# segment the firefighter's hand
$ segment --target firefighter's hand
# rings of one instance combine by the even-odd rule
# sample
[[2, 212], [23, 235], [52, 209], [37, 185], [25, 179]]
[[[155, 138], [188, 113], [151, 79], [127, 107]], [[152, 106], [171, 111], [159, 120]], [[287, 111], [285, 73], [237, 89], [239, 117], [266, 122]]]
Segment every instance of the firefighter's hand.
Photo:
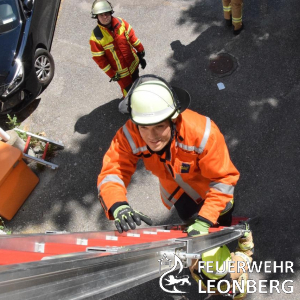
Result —
[[137, 52], [137, 54], [139, 58], [140, 59], [144, 57], [145, 55], [145, 51], [140, 51], [142, 52]]
[[145, 68], [147, 64], [145, 59], [143, 58], [141, 58], [139, 63], [140, 63], [142, 69], [146, 69]]
[[140, 51], [142, 52], [137, 52], [137, 55], [139, 59], [139, 64], [140, 64], [142, 69], [146, 69], [145, 68], [147, 64], [145, 58], [144, 60], [145, 52], [146, 51]]
[[135, 229], [136, 225], [140, 226], [142, 221], [149, 225], [152, 225], [152, 220], [147, 216], [139, 212], [134, 210], [128, 205], [122, 205], [114, 210], [113, 214], [115, 221], [115, 225], [119, 233], [121, 233], [124, 231], [128, 231], [130, 226], [130, 229]]
[[110, 81], [119, 81], [120, 78], [120, 74], [118, 73], [116, 73], [111, 79]]
[[211, 225], [201, 220], [196, 219], [193, 224], [188, 227], [187, 230], [188, 236], [198, 236], [206, 234], [208, 234], [210, 226]]

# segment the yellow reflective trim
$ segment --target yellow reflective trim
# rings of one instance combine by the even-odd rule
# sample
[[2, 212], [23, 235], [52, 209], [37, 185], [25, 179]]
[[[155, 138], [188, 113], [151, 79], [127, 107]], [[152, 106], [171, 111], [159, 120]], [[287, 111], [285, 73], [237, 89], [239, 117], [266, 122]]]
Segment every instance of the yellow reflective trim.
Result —
[[139, 39], [134, 43], [133, 44], [134, 47], [140, 44], [141, 43]]
[[138, 61], [133, 61], [130, 67], [129, 68], [130, 72], [133, 73], [138, 65]]
[[113, 49], [109, 49], [112, 54], [115, 61], [117, 65], [118, 70], [121, 70], [122, 69], [121, 64], [117, 55], [114, 48]]
[[127, 30], [127, 34], [129, 35], [132, 28], [130, 24], [129, 25], [129, 26]]
[[122, 35], [123, 32], [125, 32], [125, 26], [123, 25], [119, 28], [118, 32], [119, 30], [119, 35]]
[[126, 68], [127, 69], [118, 70], [118, 73], [121, 74], [128, 73], [128, 69]]
[[101, 40], [101, 44], [104, 46], [108, 44], [113, 43], [114, 40], [110, 33], [105, 30], [102, 30], [103, 38]]
[[96, 56], [97, 57], [105, 55], [105, 51], [100, 51], [102, 52], [92, 52], [92, 56]]
[[105, 50], [109, 50], [114, 48], [114, 45], [112, 44], [111, 44], [104, 46], [104, 48]]
[[94, 33], [92, 33], [92, 37], [91, 35], [90, 40], [97, 43], [97, 44], [101, 44], [99, 40], [95, 37]]
[[242, 17], [240, 18], [232, 18], [232, 21], [233, 23], [237, 23], [242, 22]]
[[109, 63], [105, 68], [101, 69], [105, 72], [106, 72], [111, 69], [111, 65]]
[[120, 74], [120, 78], [123, 78], [129, 75], [131, 73], [127, 72], [125, 73], [121, 73], [123, 74], [118, 73]]
[[231, 10], [231, 5], [227, 6], [223, 6], [223, 11], [228, 12], [232, 11]]
[[104, 47], [105, 46], [108, 44], [112, 43], [114, 40], [112, 36], [111, 37], [110, 33], [105, 30], [101, 30], [103, 37], [101, 40], [98, 40], [95, 36], [93, 31], [90, 39], [91, 40], [95, 42], [95, 43], [100, 44]]

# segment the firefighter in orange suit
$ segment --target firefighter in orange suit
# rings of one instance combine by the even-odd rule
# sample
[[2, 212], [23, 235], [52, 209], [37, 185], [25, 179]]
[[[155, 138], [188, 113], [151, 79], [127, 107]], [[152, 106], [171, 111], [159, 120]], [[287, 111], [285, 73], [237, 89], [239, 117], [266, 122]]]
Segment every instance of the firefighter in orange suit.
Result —
[[174, 206], [180, 218], [189, 224], [187, 231], [189, 236], [193, 236], [207, 233], [210, 226], [218, 223], [224, 226], [230, 226], [234, 202], [233, 197], [234, 189], [239, 177], [239, 173], [231, 161], [224, 138], [217, 126], [210, 118], [187, 109], [190, 99], [188, 92], [177, 87], [172, 87], [163, 79], [154, 75], [143, 75], [135, 82], [126, 97], [130, 118], [123, 127], [118, 130], [103, 160], [103, 166], [97, 182], [100, 202], [108, 219], [115, 220], [116, 228], [121, 232], [136, 228], [143, 221], [149, 224], [153, 224], [150, 218], [130, 207], [126, 195], [128, 186], [139, 159], [143, 160], [146, 169], [159, 178], [159, 184], [161, 199], [166, 208], [170, 209]]
[[231, 23], [234, 27], [234, 31], [232, 32], [236, 35], [237, 35], [241, 32], [243, 28], [242, 17], [243, 4], [243, 0], [222, 0], [223, 4], [224, 17], [228, 26], [231, 26]]
[[139, 76], [139, 71], [138, 67], [140, 62], [143, 69], [146, 67], [146, 62], [144, 58], [145, 54], [144, 47], [138, 38], [137, 38], [133, 29], [126, 21], [121, 18], [112, 17], [114, 11], [110, 3], [111, 2], [95, 0], [92, 6], [92, 18], [97, 18], [98, 24], [93, 31], [90, 38], [90, 44], [92, 55], [94, 60], [99, 66], [111, 79], [111, 81], [117, 81], [121, 88], [124, 97], [126, 95], [132, 84]]

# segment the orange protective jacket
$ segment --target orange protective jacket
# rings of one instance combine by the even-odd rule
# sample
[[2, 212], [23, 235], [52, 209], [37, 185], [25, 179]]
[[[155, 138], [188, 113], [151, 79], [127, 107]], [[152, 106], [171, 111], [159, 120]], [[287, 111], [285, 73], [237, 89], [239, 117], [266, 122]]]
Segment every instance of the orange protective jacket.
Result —
[[144, 47], [138, 38], [137, 38], [133, 29], [126, 21], [120, 18], [112, 17], [112, 31], [101, 25], [97, 25], [93, 31], [90, 38], [90, 43], [93, 59], [106, 74], [111, 78], [115, 76], [116, 72], [119, 72], [121, 78], [118, 82], [122, 89], [124, 89], [132, 83], [131, 76], [138, 67], [139, 63], [139, 59], [135, 52], [144, 52]]
[[190, 110], [185, 110], [176, 120], [176, 131], [170, 147], [171, 159], [166, 161], [164, 154], [160, 156], [149, 151], [146, 144], [141, 137], [137, 126], [130, 120], [117, 132], [103, 160], [103, 166], [97, 183], [100, 201], [108, 219], [113, 219], [110, 209], [115, 203], [127, 201], [126, 194], [126, 189], [136, 168], [137, 161], [142, 158], [146, 169], [159, 178], [161, 198], [165, 206], [170, 209], [181, 195], [185, 192], [197, 203], [205, 201], [199, 213], [200, 216], [215, 224], [220, 214], [224, 209], [229, 201], [233, 199], [234, 188], [239, 178], [239, 173], [231, 161], [224, 138], [215, 123], [206, 117]]

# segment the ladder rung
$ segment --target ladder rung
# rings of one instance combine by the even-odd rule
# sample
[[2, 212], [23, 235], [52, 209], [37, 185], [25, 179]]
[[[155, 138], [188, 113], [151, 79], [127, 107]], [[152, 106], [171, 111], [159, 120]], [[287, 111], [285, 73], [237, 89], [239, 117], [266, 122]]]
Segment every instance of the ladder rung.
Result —
[[52, 163], [44, 160], [40, 158], [34, 157], [25, 153], [23, 153], [23, 157], [25, 157], [25, 158], [33, 160], [41, 164], [51, 167], [51, 169], [55, 169], [58, 168], [58, 165]]
[[38, 139], [43, 141], [48, 142], [57, 146], [61, 148], [62, 150], [64, 147], [64, 145], [60, 142], [54, 141], [50, 139], [48, 139], [44, 137], [28, 132], [25, 131], [17, 128], [14, 128], [15, 132], [16, 131], [22, 132], [29, 136], [34, 137]]

